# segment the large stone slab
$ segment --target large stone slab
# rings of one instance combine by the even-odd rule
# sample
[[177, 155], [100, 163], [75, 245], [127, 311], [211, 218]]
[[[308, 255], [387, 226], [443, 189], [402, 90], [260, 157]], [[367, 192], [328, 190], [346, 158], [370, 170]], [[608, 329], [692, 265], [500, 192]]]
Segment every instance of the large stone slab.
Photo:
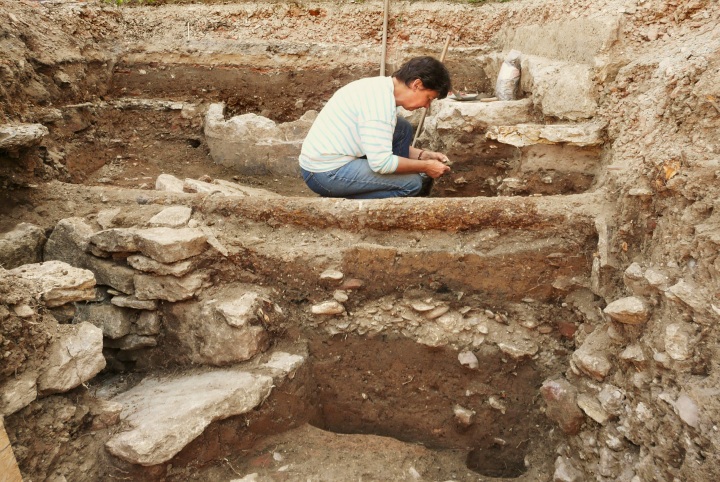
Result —
[[604, 139], [604, 125], [599, 123], [583, 123], [579, 124], [554, 124], [550, 125], [532, 124], [521, 124], [510, 126], [492, 126], [488, 128], [486, 136], [491, 139], [518, 147], [524, 147], [539, 144], [563, 144], [573, 146], [596, 146], [602, 144]]
[[281, 315], [274, 307], [260, 287], [248, 287], [244, 286], [228, 286], [211, 297], [207, 295], [198, 303], [186, 303], [173, 305], [167, 310], [164, 323], [167, 335], [179, 348], [176, 355], [187, 358], [198, 364], [223, 365], [247, 360], [264, 351], [268, 345], [269, 338], [262, 323], [273, 324]]
[[138, 316], [137, 312], [126, 308], [122, 308], [111, 304], [92, 303], [92, 304], [79, 305], [77, 314], [74, 321], [91, 323], [101, 329], [104, 336], [111, 339], [115, 339], [120, 338], [130, 333], [133, 325]]
[[32, 282], [35, 295], [40, 297], [48, 307], [55, 307], [77, 301], [92, 300], [95, 296], [95, 288], [96, 281], [93, 273], [88, 270], [74, 267], [62, 261], [48, 261], [48, 262], [25, 265], [8, 271], [9, 274]]
[[162, 263], [173, 263], [201, 254], [207, 247], [207, 237], [201, 230], [190, 228], [176, 229], [165, 227], [142, 229], [135, 231], [135, 241], [140, 252], [149, 257]]
[[12, 269], [25, 264], [37, 263], [42, 261], [42, 250], [43, 246], [46, 241], [45, 235], [42, 229], [30, 223], [20, 223], [12, 230], [4, 234], [0, 235], [0, 266], [6, 269]]
[[203, 286], [206, 278], [206, 274], [202, 272], [193, 272], [183, 277], [143, 275], [138, 274], [134, 276], [135, 292], [136, 298], [140, 300], [163, 300], [175, 302], [191, 298], [197, 294]]
[[531, 122], [534, 120], [532, 99], [526, 99], [511, 101], [481, 102], [462, 102], [449, 99], [444, 99], [434, 103], [423, 125], [424, 127], [420, 137], [424, 145], [428, 145], [430, 149], [444, 152], [452, 148], [458, 143], [467, 143], [474, 144], [485, 141], [484, 136], [487, 127], [495, 125], [512, 125]]
[[308, 111], [299, 120], [279, 125], [270, 119], [254, 114], [246, 114], [228, 119], [224, 118], [224, 104], [211, 104], [206, 114], [204, 131], [211, 156], [216, 163], [231, 167], [245, 174], [263, 174], [272, 173], [286, 175], [297, 175], [298, 169], [297, 158], [300, 152], [303, 140], [310, 128], [317, 114], [315, 111]]
[[48, 128], [41, 124], [8, 124], [4, 125], [0, 125], [0, 150], [12, 151], [16, 151], [22, 148], [30, 147], [37, 144], [45, 136], [49, 134]]
[[59, 335], [47, 351], [48, 355], [43, 364], [42, 370], [38, 379], [38, 391], [43, 394], [65, 392], [92, 378], [105, 367], [106, 361], [102, 354], [103, 344], [103, 335], [101, 329], [89, 323], [82, 323], [74, 325], [59, 325]]
[[260, 404], [270, 393], [273, 383], [272, 376], [252, 374], [238, 369], [216, 370], [176, 377], [146, 379], [132, 389], [113, 398], [112, 401], [120, 403], [124, 406], [121, 418], [129, 429], [114, 436], [106, 443], [107, 450], [114, 455], [131, 463], [147, 466], [154, 465], [168, 461], [201, 433], [211, 422], [248, 412]]

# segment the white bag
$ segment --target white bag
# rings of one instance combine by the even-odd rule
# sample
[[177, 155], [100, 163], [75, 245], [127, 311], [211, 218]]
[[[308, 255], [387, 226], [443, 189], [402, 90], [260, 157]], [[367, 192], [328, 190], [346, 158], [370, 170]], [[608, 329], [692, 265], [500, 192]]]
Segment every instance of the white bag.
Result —
[[520, 79], [520, 60], [521, 52], [517, 50], [511, 50], [506, 57], [500, 69], [497, 80], [495, 91], [495, 96], [499, 100], [505, 101], [510, 100], [515, 100]]

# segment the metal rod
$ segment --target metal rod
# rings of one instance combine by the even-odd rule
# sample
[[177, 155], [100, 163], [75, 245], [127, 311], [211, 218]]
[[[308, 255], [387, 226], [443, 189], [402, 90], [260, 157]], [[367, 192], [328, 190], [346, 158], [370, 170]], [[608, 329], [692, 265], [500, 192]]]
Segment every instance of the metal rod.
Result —
[[[415, 145], [422, 129], [423, 124], [427, 113], [427, 109], [424, 109], [419, 122], [414, 138], [412, 142], [412, 147], [415, 147]], [[447, 53], [449, 45], [451, 39], [451, 35], [448, 35], [443, 48], [440, 58], [440, 62], [444, 62], [445, 57]]]
[[380, 71], [380, 76], [385, 76], [385, 75], [387, 44], [388, 17], [389, 6], [389, 0], [384, 0], [384, 16], [383, 21], [382, 44], [381, 58]]

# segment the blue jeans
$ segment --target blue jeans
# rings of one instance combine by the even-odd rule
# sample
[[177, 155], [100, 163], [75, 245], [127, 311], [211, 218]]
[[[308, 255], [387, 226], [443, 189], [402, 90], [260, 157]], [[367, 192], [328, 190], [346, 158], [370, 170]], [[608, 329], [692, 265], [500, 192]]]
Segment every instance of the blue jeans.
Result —
[[[304, 180], [311, 190], [323, 197], [337, 197], [353, 199], [377, 199], [393, 197], [405, 197], [416, 196], [421, 192], [424, 176], [415, 173], [403, 174], [380, 174], [372, 171], [366, 158], [363, 157], [352, 161], [341, 167], [331, 171], [316, 173], [300, 169]], [[392, 150], [393, 154], [403, 157], [409, 157], [409, 149], [413, 136], [413, 126], [402, 117], [398, 117], [396, 127], [393, 135]]]

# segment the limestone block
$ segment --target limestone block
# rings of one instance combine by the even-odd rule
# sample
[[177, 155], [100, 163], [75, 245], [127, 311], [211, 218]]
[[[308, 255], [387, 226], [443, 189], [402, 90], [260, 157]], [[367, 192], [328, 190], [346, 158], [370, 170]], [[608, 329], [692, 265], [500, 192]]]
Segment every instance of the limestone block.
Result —
[[105, 341], [105, 347], [123, 350], [135, 350], [143, 348], [147, 348], [157, 346], [157, 339], [153, 336], [149, 336], [134, 334], [130, 334], [120, 338]]
[[156, 182], [155, 189], [161, 191], [173, 192], [180, 193], [184, 192], [183, 189], [184, 182], [174, 176], [167, 174], [161, 174], [157, 177]]
[[190, 272], [195, 268], [196, 260], [191, 258], [173, 263], [161, 263], [145, 256], [136, 254], [128, 257], [127, 260], [128, 264], [137, 270], [144, 272], [157, 274], [163, 276], [170, 275], [178, 277], [182, 277]]
[[16, 378], [9, 378], [0, 388], [0, 415], [7, 416], [20, 410], [28, 405], [37, 398], [37, 373], [30, 371], [26, 371]]
[[[211, 299], [205, 299], [195, 303], [181, 303], [171, 306], [167, 312], [164, 322], [165, 330], [170, 338], [182, 348], [177, 353], [189, 358], [196, 363], [213, 365], [217, 366], [247, 360], [264, 351], [268, 345], [269, 337], [259, 320], [272, 325], [276, 317], [281, 316], [266, 304], [255, 304], [252, 312], [243, 317], [233, 310], [235, 300], [239, 300], [244, 293], [256, 291], [259, 295], [254, 303], [268, 296], [261, 290], [249, 289], [243, 285], [226, 287]], [[228, 323], [228, 316], [232, 321]]]
[[520, 169], [524, 172], [535, 172], [545, 170], [553, 170], [570, 173], [579, 173], [593, 175], [597, 173], [601, 164], [601, 151], [599, 147], [595, 148], [581, 147], [565, 144], [536, 144], [521, 148], [521, 162]]
[[102, 354], [103, 342], [103, 335], [100, 329], [89, 323], [84, 323], [69, 325], [59, 325], [60, 331], [59, 336], [47, 350], [48, 355], [42, 366], [40, 375], [38, 379], [38, 389], [41, 394], [64, 392], [69, 390], [92, 378], [105, 367], [106, 361]]
[[518, 49], [525, 54], [558, 59], [570, 62], [589, 64], [593, 62], [594, 58], [609, 49], [619, 37], [621, 30], [620, 15], [607, 13], [600, 16], [573, 18], [567, 18], [561, 21], [547, 22], [543, 21], [535, 24], [509, 25], [501, 29], [497, 36], [497, 40], [502, 50]]
[[207, 237], [201, 230], [190, 228], [177, 229], [162, 227], [136, 230], [135, 239], [138, 249], [142, 254], [162, 263], [171, 263], [195, 256], [203, 252], [207, 247]]
[[182, 206], [172, 206], [162, 210], [151, 218], [148, 222], [150, 225], [159, 226], [163, 226], [173, 228], [177, 228], [186, 226], [192, 214], [192, 210], [190, 207]]
[[128, 391], [113, 398], [112, 401], [122, 404], [124, 408], [121, 417], [130, 429], [113, 436], [106, 444], [107, 451], [130, 463], [150, 466], [168, 461], [201, 433], [211, 422], [248, 412], [260, 404], [270, 393], [274, 380], [268, 376], [251, 374], [237, 369], [209, 371], [185, 376], [146, 379]]
[[535, 343], [529, 340], [519, 339], [507, 340], [509, 341], [497, 342], [498, 348], [504, 353], [516, 359], [531, 357], [535, 355], [539, 350], [539, 346]]
[[664, 343], [666, 353], [674, 360], [681, 361], [686, 360], [692, 356], [693, 351], [691, 342], [692, 332], [692, 327], [688, 324], [672, 323], [666, 326], [665, 331]]
[[711, 304], [702, 290], [693, 284], [680, 279], [680, 281], [667, 289], [664, 293], [666, 297], [670, 300], [681, 303], [691, 309], [696, 314], [695, 321], [705, 324], [708, 323], [709, 319], [720, 320], [720, 314], [711, 309]]
[[206, 274], [202, 272], [194, 272], [183, 277], [167, 276], [157, 276], [136, 274], [134, 278], [135, 292], [135, 296], [141, 300], [164, 300], [174, 302], [189, 299], [196, 295], [203, 286], [206, 278]]
[[6, 269], [12, 269], [25, 264], [32, 264], [42, 261], [42, 249], [46, 241], [45, 235], [42, 229], [35, 225], [28, 223], [20, 223], [15, 228], [8, 232], [0, 235], [0, 266]]
[[286, 376], [291, 379], [294, 378], [294, 375], [297, 370], [306, 360], [306, 356], [275, 351], [271, 356], [269, 360], [261, 366], [271, 370], [275, 376], [281, 375]]
[[625, 407], [625, 395], [624, 391], [617, 387], [609, 384], [604, 384], [598, 396], [598, 399], [603, 409], [608, 413], [615, 416], [619, 416], [624, 413]]
[[35, 295], [39, 295], [48, 307], [55, 307], [76, 301], [91, 300], [95, 298], [95, 278], [92, 272], [88, 270], [74, 267], [62, 261], [47, 261], [49, 262], [26, 265], [8, 271], [9, 274], [32, 282]]
[[665, 290], [669, 285], [670, 279], [664, 274], [653, 268], [644, 269], [639, 263], [632, 263], [624, 272], [623, 277], [625, 285], [637, 296], [645, 296]]
[[96, 278], [97, 284], [109, 286], [123, 293], [130, 295], [134, 293], [134, 277], [136, 273], [132, 269], [118, 261], [107, 259], [98, 258], [88, 254], [77, 258], [77, 262], [94, 273]]
[[112, 228], [106, 230], [100, 231], [91, 235], [89, 240], [93, 245], [103, 251], [111, 253], [116, 252], [136, 252], [139, 250], [135, 241], [135, 229], [129, 228]]
[[547, 408], [545, 414], [552, 420], [558, 424], [563, 432], [569, 435], [573, 435], [578, 434], [584, 420], [584, 416], [578, 406], [576, 401], [577, 393], [576, 389], [566, 379], [560, 378], [544, 381], [540, 389], [540, 392], [546, 402]]
[[96, 221], [104, 230], [109, 229], [113, 226], [115, 218], [123, 211], [118, 207], [116, 208], [103, 210], [99, 211], [96, 217]]
[[139, 310], [157, 310], [157, 302], [154, 300], [140, 300], [133, 296], [116, 295], [111, 298], [111, 304], [120, 307], [129, 308]]
[[253, 292], [249, 292], [244, 294], [238, 298], [228, 300], [220, 302], [215, 305], [215, 309], [225, 320], [230, 326], [237, 327], [242, 327], [257, 321], [258, 316], [257, 311], [261, 306], [261, 301], [258, 294]]
[[64, 219], [59, 221], [50, 235], [45, 246], [44, 257], [45, 261], [52, 260], [59, 260], [79, 267], [83, 267], [84, 263], [80, 262], [78, 258], [85, 258], [88, 247], [90, 238], [94, 232], [92, 228], [82, 218], [74, 217]]
[[572, 363], [582, 372], [598, 381], [603, 381], [610, 372], [612, 365], [608, 356], [612, 347], [612, 343], [607, 333], [607, 326], [597, 328], [591, 333], [586, 338], [580, 347], [572, 354], [571, 359]]
[[606, 424], [609, 418], [608, 414], [605, 412], [597, 398], [586, 394], [580, 394], [577, 398], [577, 403], [586, 415], [598, 423], [602, 425]]
[[137, 317], [137, 313], [135, 311], [108, 304], [91, 303], [78, 306], [78, 314], [76, 315], [75, 322], [87, 322], [96, 326], [102, 330], [103, 336], [112, 339], [120, 338], [130, 333], [133, 323]]
[[488, 127], [486, 137], [500, 142], [518, 147], [524, 147], [539, 144], [564, 144], [572, 146], [596, 146], [603, 143], [605, 125], [600, 123], [584, 123], [580, 124], [554, 124], [550, 125], [536, 124], [525, 124], [494, 126]]
[[435, 102], [425, 120], [422, 135], [423, 143], [428, 145], [430, 149], [444, 151], [467, 138], [469, 134], [473, 134], [473, 144], [484, 141], [485, 130], [490, 126], [497, 125], [513, 125], [532, 122], [534, 120], [531, 99], [512, 101], [482, 102], [459, 102], [448, 99], [444, 99]]
[[136, 320], [135, 333], [139, 335], [156, 335], [160, 333], [161, 327], [161, 319], [157, 311], [142, 311]]
[[43, 124], [6, 124], [0, 126], [0, 150], [11, 151], [16, 151], [22, 148], [30, 147], [39, 143], [40, 139], [49, 134], [49, 130]]
[[598, 110], [596, 85], [593, 80], [594, 73], [591, 64], [577, 64], [558, 61], [547, 58], [528, 56], [523, 56], [521, 67], [522, 74], [525, 78], [522, 84], [531, 83], [530, 87], [523, 87], [531, 92], [534, 105], [546, 116], [566, 120], [577, 121], [594, 117]]
[[227, 121], [224, 117], [224, 104], [212, 104], [208, 109], [205, 119], [204, 132], [211, 156], [216, 163], [233, 168], [247, 174], [264, 174], [271, 173], [289, 175], [297, 175], [298, 170], [297, 159], [304, 139], [318, 113], [309, 110], [299, 120], [279, 125], [270, 119], [251, 113], [233, 117]]
[[649, 318], [651, 313], [650, 309], [643, 299], [633, 296], [616, 300], [606, 306], [603, 312], [609, 316], [614, 320], [626, 324], [638, 325], [645, 323]]

